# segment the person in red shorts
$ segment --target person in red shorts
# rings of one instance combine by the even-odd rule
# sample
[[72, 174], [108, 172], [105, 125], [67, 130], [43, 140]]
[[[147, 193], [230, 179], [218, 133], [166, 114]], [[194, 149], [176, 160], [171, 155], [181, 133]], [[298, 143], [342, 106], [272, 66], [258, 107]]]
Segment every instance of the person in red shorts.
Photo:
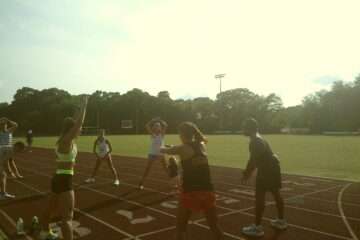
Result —
[[182, 177], [181, 190], [179, 198], [179, 204], [177, 216], [176, 237], [177, 240], [187, 239], [186, 236], [188, 222], [193, 212], [201, 212], [205, 214], [209, 226], [214, 240], [219, 240], [223, 238], [223, 233], [218, 224], [218, 218], [216, 210], [214, 187], [212, 183], [209, 165], [205, 147], [207, 140], [195, 124], [186, 121], [179, 126], [179, 133], [182, 144], [177, 146], [162, 148], [161, 152], [166, 154], [179, 155], [182, 168]]

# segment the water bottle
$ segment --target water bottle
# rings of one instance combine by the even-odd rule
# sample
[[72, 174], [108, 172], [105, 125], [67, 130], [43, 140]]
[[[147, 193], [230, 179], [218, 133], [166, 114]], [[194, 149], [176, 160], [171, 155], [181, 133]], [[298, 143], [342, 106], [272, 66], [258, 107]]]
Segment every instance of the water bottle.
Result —
[[16, 227], [17, 235], [25, 235], [24, 226], [24, 222], [22, 218], [20, 218], [17, 220]]
[[32, 222], [31, 227], [32, 231], [36, 231], [40, 229], [39, 222], [39, 220], [37, 216], [35, 216], [32, 218]]

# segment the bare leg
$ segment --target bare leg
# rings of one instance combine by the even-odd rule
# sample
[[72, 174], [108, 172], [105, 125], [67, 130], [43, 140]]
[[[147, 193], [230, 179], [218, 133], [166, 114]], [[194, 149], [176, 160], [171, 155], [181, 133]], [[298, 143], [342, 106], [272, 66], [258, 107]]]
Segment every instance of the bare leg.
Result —
[[97, 158], [95, 167], [91, 176], [91, 178], [95, 178], [96, 175], [101, 165], [102, 161], [102, 159], [98, 157]]
[[75, 196], [74, 191], [70, 191], [62, 193], [61, 193], [59, 197], [59, 209], [61, 213], [62, 223], [61, 222], [61, 227], [63, 235], [63, 239], [66, 240], [73, 240], [73, 233], [72, 222], [74, 210], [75, 202]]
[[154, 163], [154, 160], [148, 159], [147, 165], [145, 169], [145, 171], [139, 185], [143, 185], [144, 182], [149, 173], [153, 163]]
[[23, 178], [20, 174], [16, 165], [14, 158], [12, 158], [9, 160], [9, 164], [11, 172], [18, 178]]
[[176, 233], [176, 240], [183, 240], [187, 239], [187, 228], [188, 222], [191, 216], [191, 211], [182, 207], [183, 206], [179, 205], [178, 210], [177, 218]]
[[284, 219], [284, 202], [279, 190], [275, 190], [277, 191], [273, 191], [272, 193], [276, 203], [276, 205], [278, 212], [278, 218], [280, 219]]
[[58, 204], [58, 197], [56, 194], [52, 194], [49, 196], [48, 205], [43, 214], [40, 220], [41, 224], [43, 230], [48, 231], [50, 230], [50, 226], [49, 225], [52, 218], [53, 217], [54, 217], [57, 212]]
[[118, 174], [113, 164], [112, 158], [110, 154], [107, 156], [107, 159], [108, 165], [112, 172], [115, 178], [115, 180], [118, 180], [119, 178]]
[[265, 210], [265, 198], [266, 192], [261, 190], [256, 190], [256, 199], [255, 201], [256, 205], [255, 216], [256, 214], [255, 223], [257, 226], [261, 224], [262, 219], [264, 210]]
[[223, 237], [223, 233], [218, 224], [218, 218], [216, 210], [216, 208], [211, 208], [213, 209], [209, 209], [205, 214], [207, 221], [207, 222], [212, 233], [213, 237], [214, 240], [221, 240]]
[[0, 189], [0, 193], [5, 193], [6, 191], [6, 183], [7, 175], [5, 171], [6, 170], [0, 170], [0, 176], [1, 180]]

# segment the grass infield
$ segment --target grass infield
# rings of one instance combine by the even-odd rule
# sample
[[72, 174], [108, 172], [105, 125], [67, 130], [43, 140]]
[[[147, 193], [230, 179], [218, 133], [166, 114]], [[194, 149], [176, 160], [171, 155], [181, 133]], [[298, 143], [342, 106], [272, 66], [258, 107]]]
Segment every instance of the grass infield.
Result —
[[[282, 169], [286, 173], [313, 176], [325, 177], [348, 180], [359, 181], [360, 177], [357, 170], [360, 169], [360, 137], [354, 136], [310, 136], [288, 135], [265, 135], [264, 138], [268, 140], [274, 151], [280, 156]], [[208, 151], [210, 159], [212, 165], [224, 166], [238, 168], [244, 168], [248, 159], [248, 139], [240, 135], [209, 135]], [[149, 146], [149, 137], [146, 135], [117, 135], [108, 137], [112, 144], [114, 154], [126, 156], [146, 157]], [[77, 141], [79, 150], [88, 152], [92, 151], [94, 136], [82, 136]], [[56, 137], [40, 137], [34, 139], [34, 145], [40, 147], [53, 148], [56, 141]], [[179, 139], [177, 135], [166, 135], [166, 144], [175, 144], [179, 143]]]

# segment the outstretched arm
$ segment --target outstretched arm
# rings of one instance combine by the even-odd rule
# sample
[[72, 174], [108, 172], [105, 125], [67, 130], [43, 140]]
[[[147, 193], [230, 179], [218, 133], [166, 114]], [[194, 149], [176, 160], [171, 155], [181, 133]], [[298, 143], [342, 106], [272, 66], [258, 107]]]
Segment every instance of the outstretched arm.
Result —
[[162, 127], [162, 135], [165, 135], [166, 131], [167, 131], [168, 125], [164, 120], [160, 120], [160, 123]]
[[81, 128], [83, 124], [85, 118], [87, 105], [88, 101], [88, 96], [84, 96], [84, 97], [80, 106], [80, 110], [74, 114], [74, 117], [75, 123], [71, 130], [64, 136], [64, 140], [66, 141], [70, 141], [75, 138], [77, 134]]
[[17, 123], [6, 118], [2, 118], [7, 122], [8, 127], [7, 125], [7, 131], [12, 133], [17, 129], [18, 125]]

